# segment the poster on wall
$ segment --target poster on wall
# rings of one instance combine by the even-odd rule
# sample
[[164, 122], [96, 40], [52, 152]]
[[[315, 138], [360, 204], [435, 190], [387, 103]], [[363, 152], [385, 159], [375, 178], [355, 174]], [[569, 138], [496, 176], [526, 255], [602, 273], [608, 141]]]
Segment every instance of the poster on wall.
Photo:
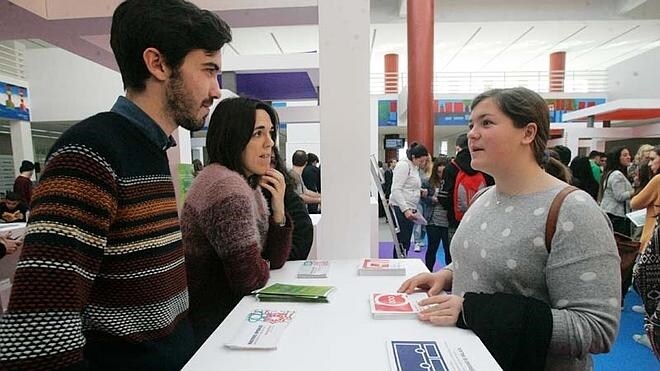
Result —
[[24, 87], [19, 86], [3, 82], [0, 82], [0, 119], [30, 121], [30, 114], [28, 94], [28, 89]]
[[454, 100], [442, 99], [433, 101], [434, 121], [434, 125], [446, 126], [465, 125], [469, 122], [471, 100]]
[[397, 100], [378, 100], [378, 126], [397, 126]]
[[[468, 125], [470, 116], [470, 108], [472, 100], [450, 99], [442, 99], [433, 101], [434, 125], [439, 126], [453, 126]], [[562, 122], [562, 118], [565, 113], [590, 107], [602, 104], [606, 102], [606, 98], [579, 98], [575, 99], [545, 99], [549, 110], [551, 123], [558, 123]], [[378, 126], [398, 126], [397, 100], [380, 100], [378, 103]]]
[[591, 107], [597, 105], [604, 104], [607, 100], [604, 98], [590, 98], [586, 99], [546, 99], [550, 113], [550, 122], [555, 123], [563, 122], [562, 118], [565, 113]]

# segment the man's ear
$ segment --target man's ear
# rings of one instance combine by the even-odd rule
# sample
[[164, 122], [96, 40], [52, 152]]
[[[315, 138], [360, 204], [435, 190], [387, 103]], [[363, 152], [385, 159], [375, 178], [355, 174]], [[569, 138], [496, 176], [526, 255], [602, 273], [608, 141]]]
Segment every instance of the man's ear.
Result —
[[154, 78], [159, 81], [164, 81], [171, 76], [171, 69], [167, 65], [163, 55], [155, 48], [151, 47], [144, 50], [143, 54], [143, 58], [145, 65], [147, 69]]
[[524, 134], [522, 139], [522, 143], [524, 144], [528, 144], [533, 143], [535, 138], [537, 134], [538, 128], [537, 123], [533, 122], [529, 122], [525, 127], [524, 130]]

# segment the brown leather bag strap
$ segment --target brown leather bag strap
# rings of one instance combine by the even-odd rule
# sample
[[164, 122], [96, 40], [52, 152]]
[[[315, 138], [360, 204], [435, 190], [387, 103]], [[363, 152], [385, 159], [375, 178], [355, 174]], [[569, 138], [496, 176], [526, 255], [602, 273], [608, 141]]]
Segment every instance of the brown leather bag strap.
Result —
[[550, 207], [546, 223], [545, 236], [545, 245], [549, 254], [551, 250], [551, 245], [552, 239], [556, 231], [556, 226], [561, 206], [564, 200], [570, 193], [579, 189], [573, 186], [567, 186], [558, 193], [553, 200]]

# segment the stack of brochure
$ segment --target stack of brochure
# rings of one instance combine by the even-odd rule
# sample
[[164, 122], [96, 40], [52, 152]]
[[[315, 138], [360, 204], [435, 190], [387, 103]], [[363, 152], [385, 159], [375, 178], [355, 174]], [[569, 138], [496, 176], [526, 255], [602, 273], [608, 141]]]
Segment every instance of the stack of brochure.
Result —
[[305, 260], [302, 264], [298, 272], [297, 277], [300, 278], [327, 278], [329, 269], [329, 261], [325, 260]]
[[231, 349], [276, 349], [280, 338], [286, 328], [294, 317], [295, 311], [288, 310], [255, 309], [248, 314], [233, 339], [224, 345]]
[[429, 296], [424, 292], [417, 292], [412, 294], [400, 293], [375, 293], [371, 295], [370, 300], [372, 317], [375, 319], [414, 319], [420, 311], [425, 309], [418, 304], [419, 301], [427, 298]]
[[335, 290], [335, 286], [321, 286], [295, 285], [276, 283], [274, 284], [262, 289], [253, 291], [253, 293], [259, 301], [266, 302], [302, 302], [325, 303], [329, 303], [329, 297]]
[[[454, 357], [443, 354], [442, 350], [447, 350], [445, 345], [443, 349], [437, 340], [412, 340], [408, 341], [402, 340], [391, 340], [387, 342], [388, 354], [390, 361], [390, 370], [395, 371], [427, 371], [431, 370], [438, 371], [449, 371], [448, 360], [461, 360], [461, 357]], [[465, 359], [455, 366], [465, 366], [460, 368], [462, 370], [473, 369]]]
[[358, 274], [361, 275], [379, 276], [400, 275], [406, 275], [406, 269], [402, 262], [395, 259], [364, 259], [362, 265], [358, 269]]

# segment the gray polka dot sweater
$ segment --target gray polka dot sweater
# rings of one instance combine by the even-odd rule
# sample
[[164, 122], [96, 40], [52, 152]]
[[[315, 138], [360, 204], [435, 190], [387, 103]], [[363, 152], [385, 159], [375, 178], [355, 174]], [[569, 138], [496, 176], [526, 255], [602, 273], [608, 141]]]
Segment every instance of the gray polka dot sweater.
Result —
[[611, 229], [605, 215], [589, 195], [582, 191], [573, 192], [565, 199], [560, 211], [550, 255], [545, 248], [545, 226], [549, 207], [554, 197], [564, 187], [557, 187], [530, 195], [508, 196], [498, 193], [494, 186], [476, 200], [464, 217], [451, 243], [454, 294], [461, 295], [466, 292], [485, 293], [501, 292], [536, 298], [549, 304], [552, 309], [553, 331], [545, 369], [556, 370], [584, 370], [593, 368], [590, 353], [608, 352], [616, 337], [620, 315], [620, 261]]

